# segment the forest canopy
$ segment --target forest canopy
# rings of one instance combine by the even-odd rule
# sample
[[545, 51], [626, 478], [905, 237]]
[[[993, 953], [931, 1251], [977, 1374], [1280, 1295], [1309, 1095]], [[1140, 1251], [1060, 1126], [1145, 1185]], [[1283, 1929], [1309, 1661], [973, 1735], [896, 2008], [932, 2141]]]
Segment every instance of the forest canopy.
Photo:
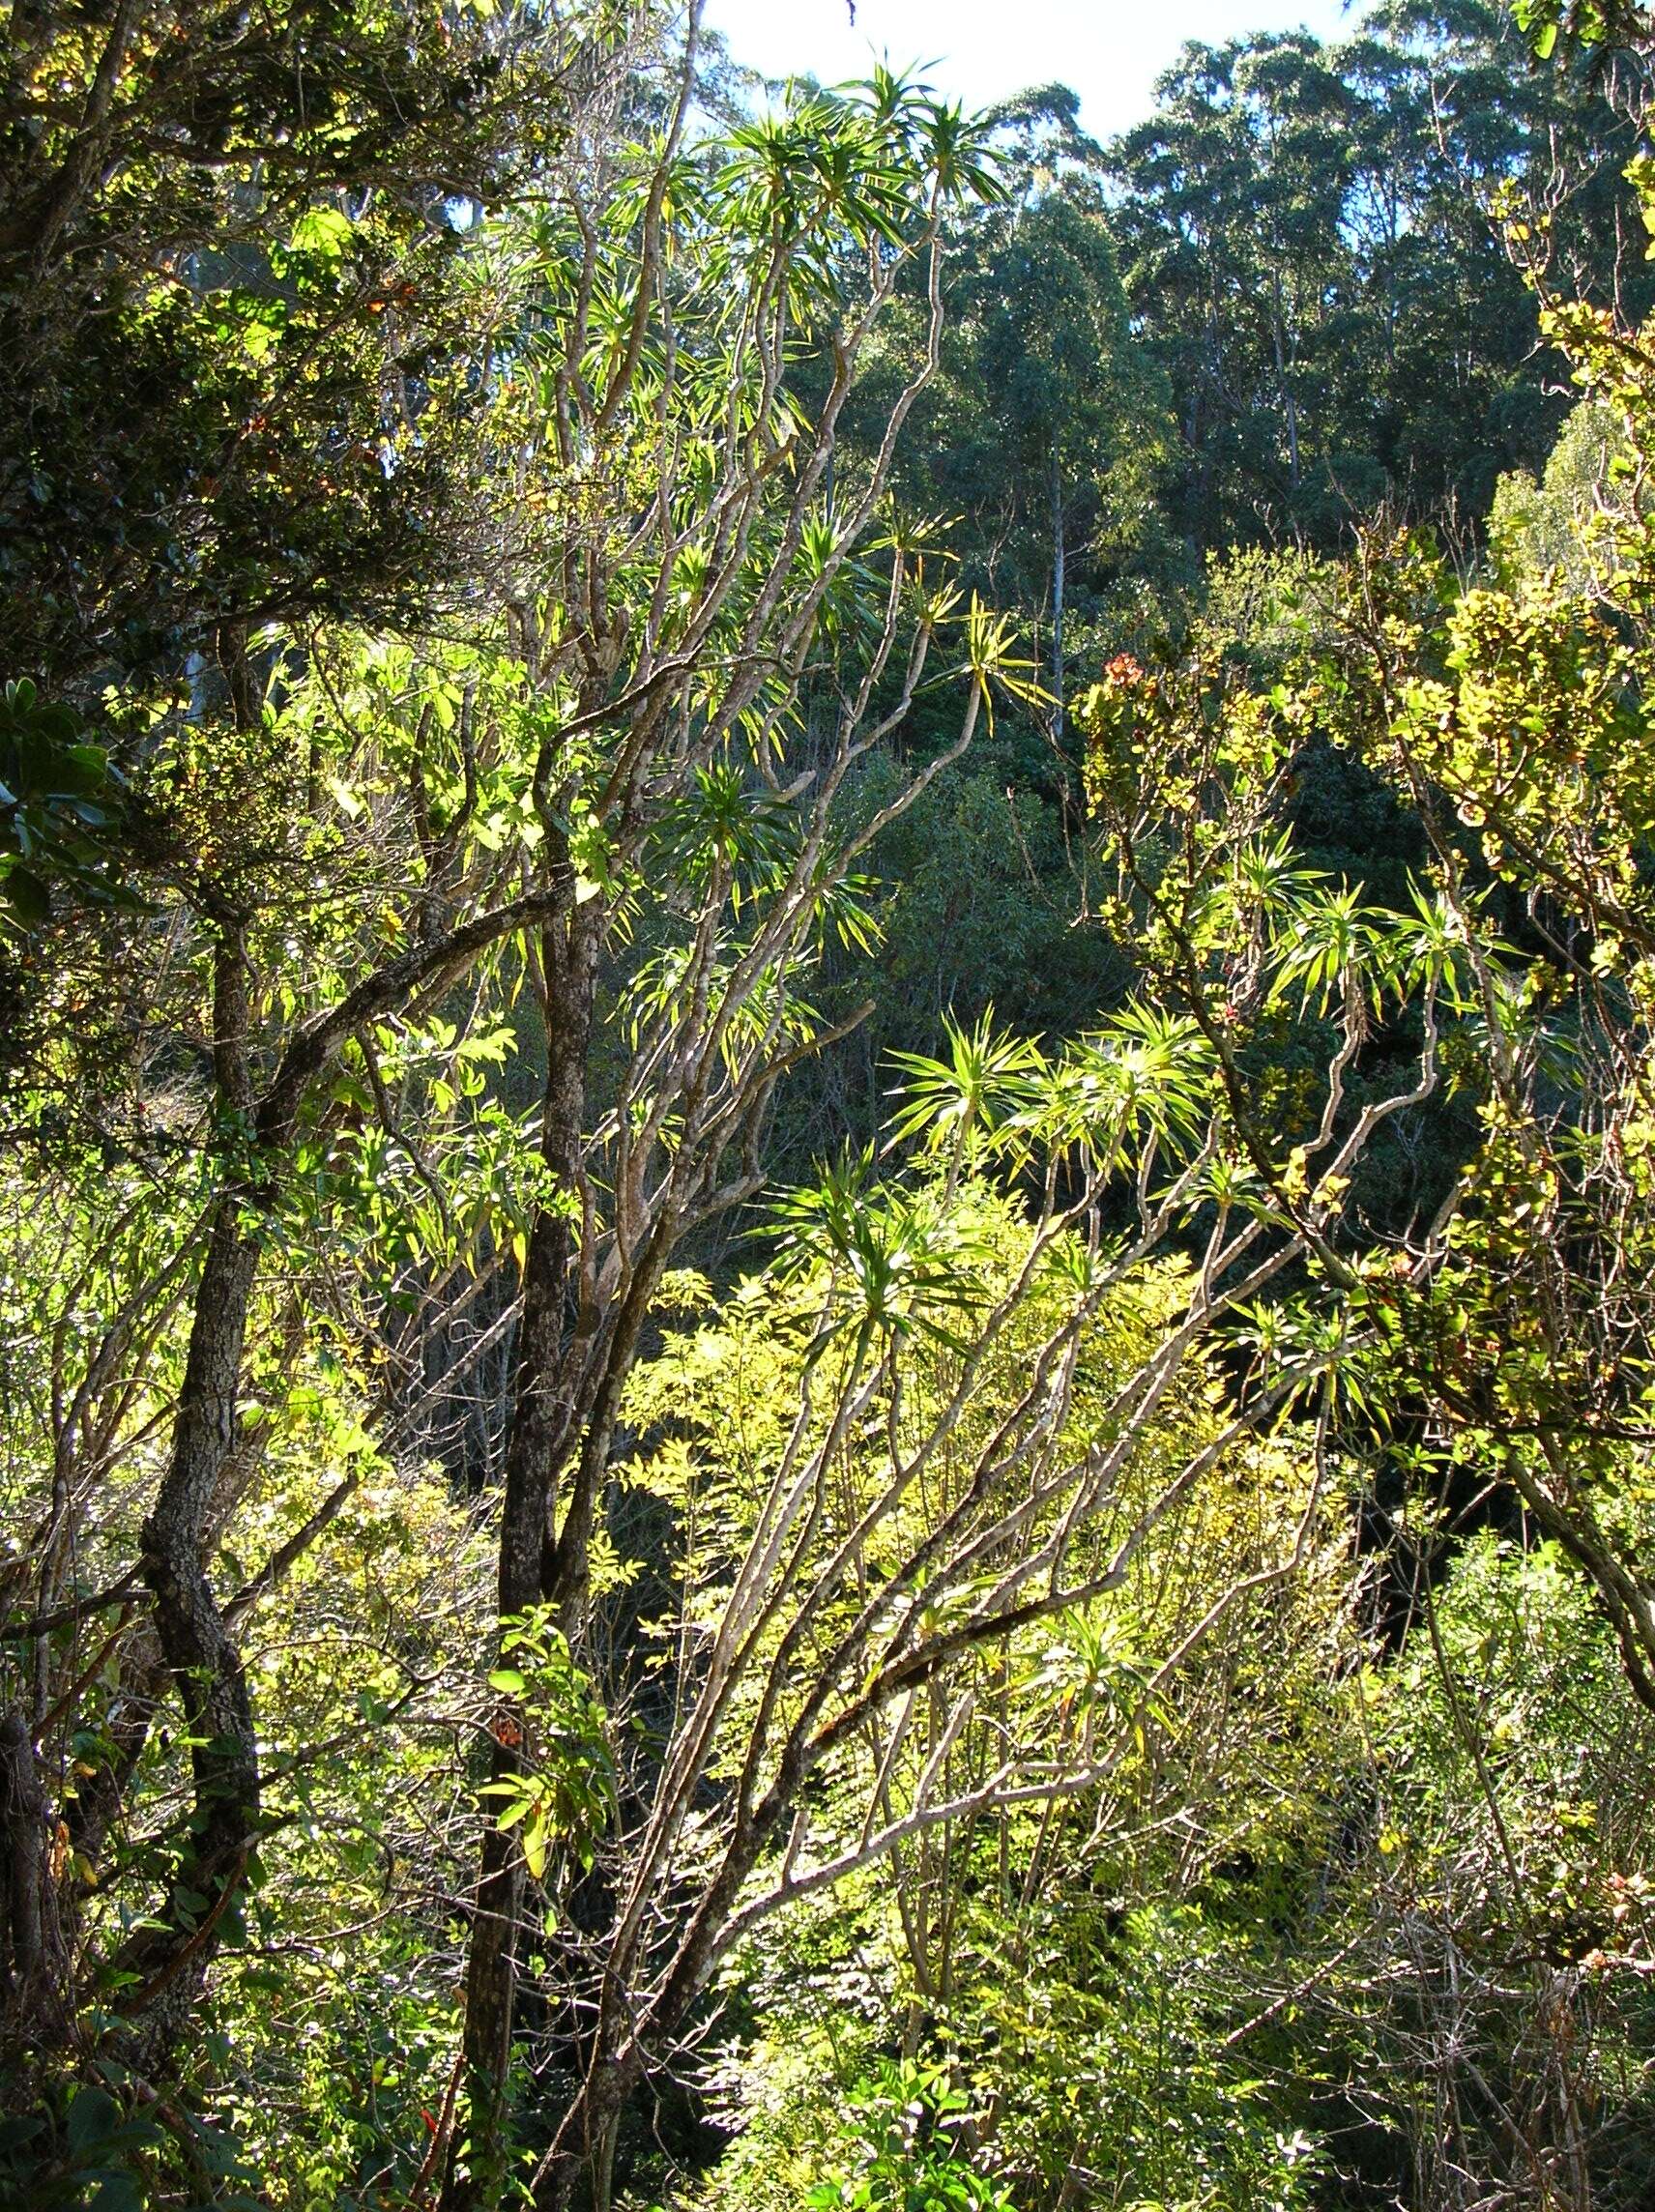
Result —
[[0, 104], [0, 2204], [25, 2211], [580, 2212], [1639, 2212], [1655, 2147], [1655, 162], [1647, 149], [1655, 24], [1608, 0], [1382, 0], [1329, 44], [1297, 31], [1186, 46], [1140, 126], [1099, 144], [1062, 84], [969, 115], [917, 75], [764, 85], [688, 11], [642, 0], [39, 1], [13, 11]]

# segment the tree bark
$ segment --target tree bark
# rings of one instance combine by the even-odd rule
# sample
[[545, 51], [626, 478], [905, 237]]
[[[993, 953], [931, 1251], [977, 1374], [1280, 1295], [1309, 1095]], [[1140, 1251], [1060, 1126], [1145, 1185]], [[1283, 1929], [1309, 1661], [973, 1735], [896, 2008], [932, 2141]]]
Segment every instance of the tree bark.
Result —
[[221, 1201], [196, 1295], [184, 1388], [168, 1470], [140, 1539], [140, 1568], [151, 1594], [157, 1638], [181, 1698], [190, 1747], [195, 1814], [158, 1927], [134, 1940], [118, 1964], [136, 1978], [118, 2000], [124, 2013], [147, 2016], [146, 2034], [164, 2052], [192, 2009], [219, 1937], [222, 1917], [242, 1882], [259, 1826], [260, 1778], [253, 1719], [244, 1670], [208, 1581], [203, 1559], [203, 1528], [219, 1471], [235, 1441], [239, 1379], [248, 1313], [257, 1272], [258, 1248], [243, 1218], [251, 1194], [241, 1189]]
[[1050, 467], [1051, 517], [1053, 543], [1053, 690], [1056, 701], [1053, 727], [1055, 740], [1060, 748], [1065, 733], [1064, 611], [1066, 579], [1066, 552], [1064, 531], [1064, 510], [1059, 454], [1054, 442]]
[[22, 1711], [11, 1711], [0, 1722], [0, 2049], [9, 2058], [32, 2043], [44, 2023], [56, 2029], [52, 1962], [54, 1923], [49, 1806], [38, 1770], [30, 1728]]
[[[502, 1621], [522, 1614], [542, 1600], [547, 1563], [554, 1551], [552, 1521], [558, 1476], [569, 1455], [576, 1416], [563, 1358], [578, 1237], [568, 1209], [554, 1203], [537, 1211], [526, 1257], [499, 1542], [498, 1609]], [[441, 2201], [444, 2212], [488, 2212], [499, 2202], [507, 2176], [507, 2091], [515, 2011], [516, 1949], [527, 1898], [527, 1874], [516, 1839], [491, 1823], [483, 1832], [468, 1960], [462, 2054], [468, 2124], [450, 2151]], [[585, 1114], [587, 1064], [601, 923], [598, 900], [588, 901], [543, 931], [540, 951], [546, 986], [547, 1067], [542, 1110], [541, 1157], [555, 1194], [573, 1197]], [[490, 1749], [490, 1781], [499, 1782], [521, 1770], [516, 1747], [497, 1740]]]
[[[131, 1939], [115, 1962], [128, 1980], [117, 2001], [154, 2051], [163, 2055], [191, 2012], [258, 1833], [260, 1778], [254, 1720], [240, 1653], [219, 1611], [205, 1570], [206, 1531], [223, 1468], [235, 1446], [242, 1363], [260, 1254], [254, 1220], [267, 1196], [244, 1168], [218, 1201], [194, 1298], [183, 1390], [175, 1418], [169, 1466], [140, 1536], [139, 1570], [151, 1596], [156, 1636], [182, 1703], [190, 1750], [194, 1803], [191, 1825], [157, 1925]], [[237, 932], [227, 931], [215, 955], [213, 1048], [220, 1111], [247, 1131], [251, 1126], [252, 1088], [248, 1057], [249, 1009], [244, 950]]]
[[119, 0], [83, 108], [78, 132], [61, 167], [47, 181], [19, 218], [0, 232], [0, 254], [33, 254], [44, 263], [56, 246], [64, 226], [94, 177], [108, 141], [110, 112], [141, 12], [138, 0]]

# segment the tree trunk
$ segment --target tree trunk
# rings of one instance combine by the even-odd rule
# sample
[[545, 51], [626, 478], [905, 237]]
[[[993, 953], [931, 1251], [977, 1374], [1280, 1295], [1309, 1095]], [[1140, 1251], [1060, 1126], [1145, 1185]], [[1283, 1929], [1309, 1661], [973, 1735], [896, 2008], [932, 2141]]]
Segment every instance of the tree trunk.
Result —
[[1064, 609], [1066, 575], [1066, 550], [1064, 537], [1064, 513], [1059, 457], [1055, 443], [1051, 454], [1050, 480], [1053, 550], [1053, 690], [1056, 701], [1053, 728], [1055, 741], [1060, 748], [1065, 731]]
[[240, 1655], [218, 1608], [203, 1563], [203, 1528], [221, 1465], [234, 1444], [240, 1371], [259, 1251], [244, 1221], [252, 1193], [243, 1188], [221, 1202], [197, 1290], [184, 1386], [167, 1474], [140, 1538], [140, 1563], [153, 1602], [157, 1637], [180, 1697], [190, 1746], [195, 1813], [158, 1928], [137, 1937], [119, 1963], [137, 1979], [119, 2000], [124, 2013], [145, 2016], [145, 2031], [163, 2052], [191, 2012], [258, 1833], [260, 1783], [254, 1723]]
[[54, 1885], [51, 1877], [51, 1827], [48, 1801], [39, 1774], [30, 1729], [22, 1711], [11, 1711], [0, 1722], [0, 2049], [9, 2068], [14, 2056], [40, 2043], [43, 2026], [56, 2043], [63, 2024], [61, 2004], [57, 2000]]
[[[554, 1548], [551, 1524], [558, 1476], [570, 1452], [575, 1412], [564, 1378], [564, 1342], [578, 1245], [568, 1211], [555, 1205], [540, 1208], [533, 1221], [526, 1259], [499, 1542], [498, 1609], [503, 1621], [540, 1603]], [[441, 2201], [445, 2212], [493, 2212], [507, 2179], [507, 2092], [514, 2017], [516, 1948], [527, 1898], [526, 1871], [516, 1839], [491, 1824], [483, 1833], [468, 1960], [462, 2054], [468, 2124], [450, 2151]], [[547, 1068], [542, 1113], [541, 1154], [554, 1193], [573, 1195], [585, 1112], [587, 1061], [601, 922], [595, 898], [543, 931], [541, 949], [546, 987]], [[506, 1779], [521, 1768], [515, 1748], [497, 1740], [490, 1750], [490, 1781]]]
[[712, 1977], [743, 1886], [797, 1798], [810, 1763], [804, 1742], [797, 1739], [784, 1754], [776, 1779], [757, 1809], [740, 1823], [727, 1847], [722, 1863], [700, 1902], [642, 2022], [630, 1994], [639, 1961], [637, 1931], [607, 1959], [593, 2058], [533, 2181], [535, 2212], [566, 2212], [581, 2168], [599, 2156], [628, 2096], [644, 2077], [650, 2047], [669, 2048]]
[[642, 1258], [608, 1344], [598, 1383], [583, 1424], [568, 1499], [555, 1541], [548, 1545], [542, 1571], [542, 1596], [552, 1606], [572, 1646], [578, 1644], [584, 1628], [590, 1590], [591, 1547], [624, 1390], [665, 1263], [676, 1240], [674, 1220], [669, 1215], [657, 1226], [651, 1249]]
[[533, 2200], [537, 2212], [566, 2212], [583, 2166], [601, 2167], [607, 2145], [612, 2158], [613, 2139], [624, 2104], [642, 2074], [641, 2054], [634, 2051], [620, 2059], [606, 2058], [594, 2064], [566, 2118], [553, 2148], [536, 2178]]
[[[513, 2024], [516, 1941], [526, 1895], [525, 1868], [516, 1839], [491, 1823], [483, 1833], [467, 1967], [463, 2065], [469, 2121], [468, 2155], [462, 2171], [454, 2146], [441, 2201], [454, 2212], [485, 2212], [499, 2201], [506, 2180], [506, 2093]], [[539, 1597], [541, 1557], [561, 1441], [559, 1412], [552, 1386], [558, 1369], [571, 1237], [564, 1215], [542, 1209], [532, 1224], [526, 1265], [499, 1549], [498, 1606], [502, 1619], [522, 1613]], [[514, 1749], [497, 1740], [491, 1748], [489, 1780], [496, 1783], [520, 1770]]]
[[1275, 281], [1275, 306], [1272, 321], [1272, 339], [1278, 384], [1283, 399], [1289, 444], [1290, 486], [1294, 493], [1299, 488], [1301, 472], [1296, 396], [1290, 374], [1279, 274]]
[[[242, 1362], [260, 1253], [253, 1220], [268, 1197], [244, 1169], [218, 1202], [194, 1299], [183, 1391], [176, 1414], [168, 1469], [139, 1540], [140, 1570], [151, 1596], [156, 1636], [180, 1698], [191, 1749], [194, 1811], [158, 1926], [141, 1932], [122, 1951], [116, 1965], [130, 1977], [118, 2001], [155, 2052], [164, 2054], [190, 2015], [256, 1841], [260, 1811], [260, 1778], [253, 1714], [239, 1652], [219, 1612], [204, 1568], [209, 1517], [225, 1462], [235, 1447]], [[247, 975], [242, 943], [230, 932], [215, 957], [214, 1055], [220, 1110], [247, 1125], [251, 1112]]]

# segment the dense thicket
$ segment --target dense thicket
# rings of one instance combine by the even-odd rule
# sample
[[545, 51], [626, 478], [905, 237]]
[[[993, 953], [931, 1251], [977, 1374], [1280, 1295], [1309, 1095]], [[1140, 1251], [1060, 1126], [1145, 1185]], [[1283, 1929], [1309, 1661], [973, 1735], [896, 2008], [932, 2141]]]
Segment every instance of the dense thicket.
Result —
[[1059, 86], [974, 120], [886, 70], [839, 90], [742, 86], [691, 8], [51, 6], [15, 11], [0, 122], [0, 2201], [34, 2207], [645, 2207], [1352, 2212], [1642, 2206], [1655, 2133], [1652, 1042], [1655, 355], [1645, 310], [1647, 26], [1638, 10], [1408, 0], [1326, 49], [1300, 34], [1187, 50], [1143, 127], [1100, 149]]

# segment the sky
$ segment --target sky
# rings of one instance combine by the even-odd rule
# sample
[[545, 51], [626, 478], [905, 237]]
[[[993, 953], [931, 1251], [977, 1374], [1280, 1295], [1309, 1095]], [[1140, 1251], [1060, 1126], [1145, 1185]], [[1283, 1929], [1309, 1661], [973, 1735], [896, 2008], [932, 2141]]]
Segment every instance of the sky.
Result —
[[1154, 81], [1190, 39], [1213, 44], [1256, 30], [1306, 27], [1324, 39], [1349, 35], [1353, 19], [1339, 0], [857, 0], [854, 27], [846, 0], [707, 0], [706, 20], [725, 34], [735, 58], [769, 77], [809, 72], [828, 84], [865, 74], [871, 57], [883, 55], [897, 69], [917, 61], [938, 92], [976, 108], [1033, 85], [1061, 80], [1081, 95], [1083, 126], [1098, 137], [1110, 135], [1148, 114]]

